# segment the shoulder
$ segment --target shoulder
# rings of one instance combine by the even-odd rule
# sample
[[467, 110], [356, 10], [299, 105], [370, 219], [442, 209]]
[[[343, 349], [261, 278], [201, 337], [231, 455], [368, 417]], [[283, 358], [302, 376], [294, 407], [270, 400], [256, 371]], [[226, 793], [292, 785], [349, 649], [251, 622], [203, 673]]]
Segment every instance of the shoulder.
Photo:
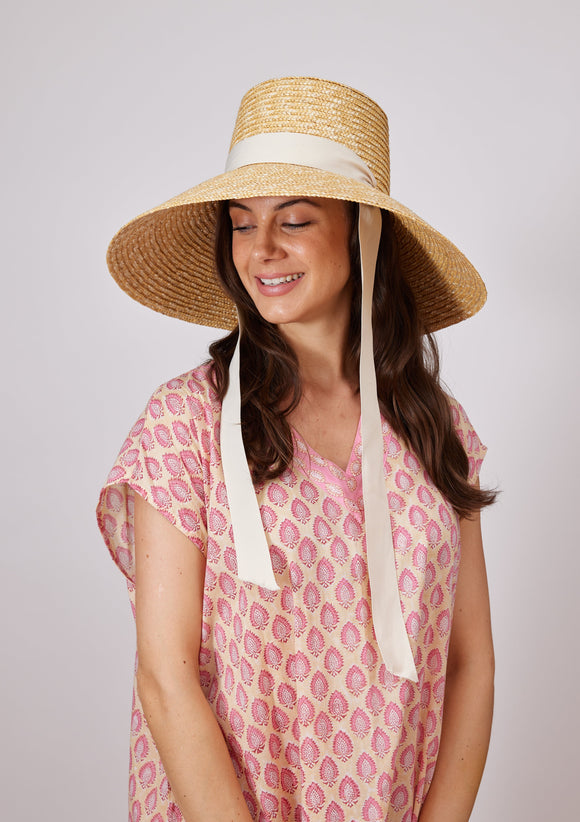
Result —
[[449, 394], [446, 394], [447, 401], [451, 412], [452, 422], [453, 426], [461, 441], [464, 447], [468, 448], [468, 438], [476, 434], [473, 426], [464, 408], [457, 399]]
[[457, 436], [467, 455], [469, 463], [469, 476], [471, 480], [477, 477], [483, 459], [486, 453], [487, 449], [480, 439], [478, 434], [472, 424], [463, 406], [452, 395], [446, 394], [451, 412], [453, 427]]
[[218, 431], [221, 417], [221, 405], [211, 381], [210, 363], [206, 363], [171, 379], [157, 387], [148, 400], [143, 412], [131, 430], [121, 450], [138, 448], [150, 455], [155, 451], [164, 453], [180, 451], [184, 448], [204, 451], [209, 451]]
[[151, 421], [163, 419], [171, 421], [185, 417], [210, 423], [213, 418], [221, 412], [221, 405], [211, 379], [211, 362], [206, 362], [190, 371], [173, 378], [159, 386], [150, 397], [146, 409], [146, 417]]
[[451, 412], [453, 424], [456, 430], [462, 430], [466, 425], [470, 426], [471, 424], [465, 410], [458, 400], [450, 394], [446, 392], [446, 398]]

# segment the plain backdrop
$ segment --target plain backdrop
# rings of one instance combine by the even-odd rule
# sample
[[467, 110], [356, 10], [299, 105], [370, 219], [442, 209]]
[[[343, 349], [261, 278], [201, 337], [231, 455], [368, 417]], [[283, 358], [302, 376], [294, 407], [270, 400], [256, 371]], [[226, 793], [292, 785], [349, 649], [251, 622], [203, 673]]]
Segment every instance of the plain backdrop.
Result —
[[129, 711], [135, 635], [124, 586], [97, 532], [94, 513], [98, 491], [129, 428], [158, 384], [200, 363], [216, 333], [165, 318], [131, 301], [109, 277], [104, 259], [107, 242], [124, 221], [222, 170], [240, 98], [251, 85], [269, 77], [304, 73], [340, 81], [363, 90], [382, 105], [391, 120], [392, 194], [448, 235], [472, 260], [488, 285], [489, 302], [476, 318], [440, 334], [445, 379], [489, 448], [482, 481], [502, 488], [500, 502], [483, 517], [497, 656], [497, 698], [492, 746], [473, 821], [578, 819], [579, 722], [578, 367], [579, 78], [578, 5], [572, 0], [397, 2], [291, 0], [287, 3], [102, 0], [98, 3], [34, 0], [3, 5], [1, 35], [2, 360], [1, 575], [2, 672], [0, 774], [4, 820], [111, 822], [125, 819]]

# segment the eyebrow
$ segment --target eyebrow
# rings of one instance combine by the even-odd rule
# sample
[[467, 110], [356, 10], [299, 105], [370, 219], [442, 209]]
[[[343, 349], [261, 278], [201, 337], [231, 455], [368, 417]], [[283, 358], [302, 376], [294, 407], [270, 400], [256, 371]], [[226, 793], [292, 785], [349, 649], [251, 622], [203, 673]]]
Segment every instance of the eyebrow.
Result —
[[[301, 198], [296, 198], [285, 201], [275, 206], [274, 211], [280, 211], [288, 207], [301, 203], [306, 203], [318, 208], [322, 207], [317, 203], [310, 199], [305, 197], [299, 197]], [[229, 208], [237, 208], [245, 211], [250, 212], [250, 208], [234, 200], [229, 200]]]

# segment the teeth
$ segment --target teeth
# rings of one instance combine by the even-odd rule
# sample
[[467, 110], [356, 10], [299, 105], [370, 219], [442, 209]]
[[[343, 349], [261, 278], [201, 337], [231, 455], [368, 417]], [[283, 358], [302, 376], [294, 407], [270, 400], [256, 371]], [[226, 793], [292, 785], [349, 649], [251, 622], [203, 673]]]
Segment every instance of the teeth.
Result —
[[301, 273], [299, 274], [294, 274], [283, 277], [270, 279], [266, 279], [260, 278], [261, 283], [268, 286], [273, 286], [284, 283], [290, 282], [300, 278], [304, 275]]

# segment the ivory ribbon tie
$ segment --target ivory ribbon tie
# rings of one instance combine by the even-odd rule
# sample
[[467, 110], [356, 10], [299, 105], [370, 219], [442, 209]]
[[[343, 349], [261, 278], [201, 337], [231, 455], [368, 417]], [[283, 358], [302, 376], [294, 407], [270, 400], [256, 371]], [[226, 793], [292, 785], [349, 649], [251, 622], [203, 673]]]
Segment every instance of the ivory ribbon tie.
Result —
[[[380, 209], [362, 204], [359, 208], [359, 233], [362, 286], [360, 375], [362, 452], [362, 476], [368, 570], [370, 582], [373, 623], [380, 651], [387, 669], [394, 674], [418, 682], [418, 677], [401, 607], [383, 459], [384, 455], [382, 423], [377, 395], [372, 332], [372, 300], [375, 270], [382, 225]], [[239, 578], [271, 590], [279, 589], [273, 571], [268, 544], [244, 449], [241, 428], [240, 377], [240, 338], [229, 368], [229, 387], [223, 402], [221, 424], [221, 454], [233, 530]], [[274, 133], [254, 136], [237, 143], [229, 154], [226, 171], [256, 163], [286, 163], [316, 168], [349, 177], [374, 187], [375, 181], [371, 171], [357, 154], [347, 147], [328, 139], [304, 134]]]

